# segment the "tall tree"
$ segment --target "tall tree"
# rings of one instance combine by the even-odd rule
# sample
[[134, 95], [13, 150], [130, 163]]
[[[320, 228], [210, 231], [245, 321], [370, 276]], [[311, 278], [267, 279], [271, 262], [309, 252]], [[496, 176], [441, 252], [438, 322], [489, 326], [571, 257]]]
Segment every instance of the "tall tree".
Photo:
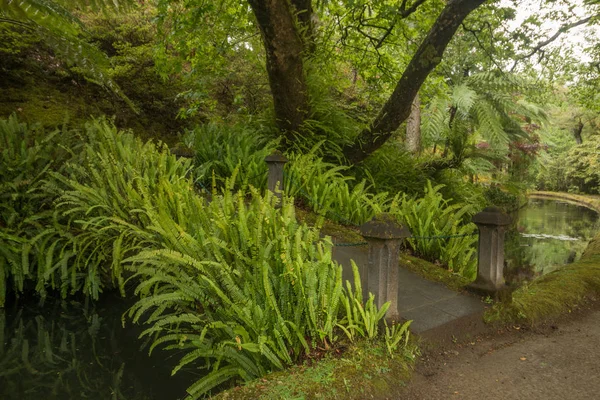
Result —
[[[274, 102], [275, 113], [278, 126], [289, 137], [291, 132], [299, 130], [304, 120], [309, 114], [309, 100], [303, 64], [307, 49], [306, 41], [307, 35], [302, 35], [301, 24], [312, 21], [312, 9], [310, 0], [248, 0], [252, 8], [261, 31], [266, 52], [267, 69]], [[412, 58], [397, 84], [391, 96], [370, 126], [359, 134], [354, 141], [343, 149], [345, 155], [351, 163], [360, 162], [386, 142], [410, 114], [411, 104], [419, 89], [427, 77], [440, 62], [446, 47], [465, 18], [486, 0], [449, 0]], [[425, 0], [414, 0], [408, 10], [414, 11]], [[407, 11], [408, 0], [403, 0], [398, 11]]]
[[282, 132], [291, 139], [290, 135], [300, 130], [302, 124], [309, 113], [308, 91], [303, 63], [306, 47], [296, 19], [296, 13], [306, 25], [310, 25], [312, 14], [311, 1], [299, 0], [293, 2], [302, 8], [298, 10], [286, 0], [248, 0], [260, 28], [266, 53], [266, 63], [273, 100], [277, 125]]

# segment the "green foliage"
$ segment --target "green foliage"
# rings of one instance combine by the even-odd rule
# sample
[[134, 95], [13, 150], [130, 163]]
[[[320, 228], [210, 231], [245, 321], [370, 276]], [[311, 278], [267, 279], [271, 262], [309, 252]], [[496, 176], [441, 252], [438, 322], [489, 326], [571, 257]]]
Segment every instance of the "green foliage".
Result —
[[390, 203], [387, 192], [382, 192], [375, 194], [371, 193], [372, 186], [368, 185], [365, 179], [355, 184], [353, 176], [347, 175], [350, 168], [329, 163], [312, 153], [301, 155], [289, 155], [290, 162], [287, 166], [284, 178], [285, 193], [289, 196], [302, 198], [311, 207], [314, 212], [327, 217], [337, 222], [352, 225], [362, 224], [385, 210]]
[[[280, 210], [275, 207], [277, 200], [269, 191], [263, 198], [255, 188], [232, 194], [237, 169], [230, 181], [226, 179], [222, 194], [215, 191], [209, 204], [194, 191], [192, 179], [187, 177], [191, 162], [178, 160], [163, 146], [143, 142], [127, 133], [120, 133], [105, 120], [89, 122], [77, 136], [83, 147], [58, 171], [49, 172], [41, 189], [45, 197], [51, 200], [55, 212], [42, 216], [34, 236], [21, 237], [2, 231], [2, 240], [21, 252], [20, 262], [12, 253], [2, 259], [3, 265], [12, 265], [16, 270], [8, 270], [9, 277], [15, 281], [32, 280], [42, 296], [49, 288], [60, 289], [62, 298], [80, 291], [96, 300], [104, 287], [114, 286], [125, 292], [125, 278], [132, 274], [141, 298], [129, 313], [131, 319], [151, 324], [144, 334], [154, 337], [153, 348], [160, 345], [183, 350], [185, 354], [174, 371], [192, 365], [207, 369], [208, 373], [189, 388], [190, 397], [197, 398], [225, 382], [238, 379], [249, 380], [284, 367], [317, 348], [329, 348], [338, 340], [341, 327], [352, 330], [342, 306], [348, 295], [342, 290], [341, 267], [331, 260], [331, 241], [320, 239], [319, 230], [298, 224], [291, 201], [286, 197]], [[359, 298], [352, 298], [354, 312], [351, 317], [368, 338], [375, 338], [387, 305], [378, 310], [372, 298], [363, 306]], [[8, 137], [13, 139], [27, 127], [11, 119]], [[360, 288], [358, 273], [354, 286]]]
[[[269, 191], [264, 198], [251, 187], [249, 203], [244, 203], [248, 196], [243, 192], [232, 193], [228, 188], [206, 205], [188, 193], [176, 193], [182, 205], [194, 201], [197, 211], [178, 224], [159, 207], [147, 214], [152, 222], [148, 229], [159, 234], [163, 245], [161, 249], [142, 251], [126, 260], [140, 282], [135, 292], [142, 297], [128, 314], [134, 322], [144, 321], [152, 326], [143, 333], [154, 337], [152, 348], [166, 344], [169, 349], [180, 349], [186, 353], [173, 372], [194, 363], [208, 372], [188, 389], [191, 398], [197, 398], [225, 382], [240, 379], [247, 381], [290, 365], [300, 357], [316, 348], [328, 348], [339, 339], [337, 327], [352, 328], [341, 315], [346, 296], [342, 290], [341, 267], [331, 260], [331, 241], [319, 241], [319, 231], [297, 223], [292, 204], [286, 197], [280, 210], [276, 208], [277, 199]], [[371, 303], [362, 314], [368, 323], [369, 335], [374, 337], [377, 325], [385, 313], [385, 308], [378, 309]]]
[[574, 147], [567, 153], [565, 161], [566, 165], [565, 176], [570, 185], [569, 192], [574, 190], [578, 192], [590, 194], [600, 194], [600, 136], [591, 136], [587, 141], [580, 145]]
[[[59, 238], [61, 245], [51, 240], [40, 241], [38, 252], [44, 255], [47, 266], [57, 262], [55, 254], [63, 254], [69, 261], [68, 271], [71, 277], [70, 291], [82, 291], [96, 300], [103, 286], [112, 283], [124, 293], [124, 278], [120, 260], [136, 251], [153, 245], [153, 234], [142, 230], [149, 223], [144, 210], [154, 202], [163, 200], [162, 207], [171, 212], [174, 218], [185, 218], [181, 209], [177, 209], [177, 205], [168, 201], [171, 191], [189, 191], [191, 183], [185, 176], [189, 168], [189, 161], [177, 160], [164, 146], [158, 146], [151, 142], [144, 143], [129, 133], [118, 133], [114, 127], [105, 121], [100, 120], [88, 123], [83, 133], [84, 148], [79, 157], [66, 165], [65, 171], [61, 174], [52, 174], [54, 182], [48, 189], [57, 195], [56, 209], [60, 219]], [[62, 295], [66, 296], [66, 289], [63, 284]], [[69, 244], [61, 244], [66, 237]], [[82, 275], [75, 271], [86, 271]]]
[[476, 245], [475, 224], [465, 222], [475, 211], [473, 206], [456, 204], [450, 205], [448, 200], [444, 199], [440, 193], [441, 186], [433, 186], [429, 183], [425, 190], [425, 197], [418, 199], [404, 197], [398, 206], [391, 209], [396, 215], [410, 230], [414, 237], [407, 239], [408, 244], [415, 253], [424, 258], [431, 261], [439, 261], [453, 271], [471, 279], [475, 278], [476, 270]]
[[185, 134], [183, 140], [184, 144], [194, 152], [194, 163], [196, 167], [194, 171], [195, 179], [206, 187], [210, 187], [214, 179], [221, 188], [229, 177], [236, 187], [245, 187], [249, 184], [257, 188], [266, 187], [267, 169], [265, 158], [275, 150], [276, 142], [261, 140], [259, 132], [251, 126], [239, 124], [232, 126], [212, 123], [199, 126]]
[[380, 323], [389, 307], [389, 303], [385, 303], [380, 309], [377, 308], [373, 294], [369, 294], [369, 297], [363, 305], [363, 297], [358, 268], [355, 263], [351, 261], [355, 282], [353, 291], [352, 285], [347, 281], [345, 295], [342, 299], [342, 304], [345, 311], [344, 318], [338, 325], [352, 343], [357, 338], [363, 338], [374, 339], [378, 334]]
[[[109, 76], [107, 72], [110, 65], [107, 56], [83, 38], [87, 33], [82, 23], [68, 8], [73, 6], [62, 1], [42, 0], [27, 0], [17, 1], [1, 0], [0, 5], [0, 16], [3, 22], [9, 23], [36, 33], [50, 47], [59, 55], [64, 62], [71, 66], [75, 66], [86, 78], [112, 91], [126, 101], [129, 106], [133, 108], [133, 104]], [[81, 1], [80, 5], [88, 6], [92, 5], [95, 9], [112, 10], [119, 10], [121, 5], [134, 3], [129, 0], [123, 2], [98, 0], [93, 2]]]
[[490, 205], [498, 207], [502, 209], [507, 212], [519, 209], [519, 196], [511, 192], [504, 190], [498, 186], [490, 186], [484, 193], [487, 201]]
[[409, 327], [413, 320], [410, 320], [400, 324], [393, 323], [390, 329], [385, 321], [385, 341], [387, 350], [389, 354], [393, 357], [399, 347], [407, 348], [409, 343], [410, 335]]
[[423, 126], [424, 141], [435, 146], [444, 144], [446, 152], [451, 150], [455, 158], [462, 161], [466, 158], [481, 155], [472, 148], [479, 140], [485, 140], [502, 157], [508, 153], [509, 143], [518, 140], [527, 140], [530, 134], [522, 128], [520, 118], [544, 122], [547, 117], [541, 108], [515, 96], [515, 92], [522, 90], [525, 84], [514, 75], [501, 75], [485, 72], [463, 78], [453, 86], [451, 93], [438, 96], [431, 101], [426, 113]]
[[[189, 168], [189, 162], [183, 162], [168, 154], [166, 148], [143, 142], [129, 134], [117, 134], [115, 127], [103, 120], [91, 122], [80, 132], [66, 130], [48, 135], [43, 135], [12, 118], [0, 123], [1, 142], [5, 144], [1, 167], [7, 178], [2, 199], [0, 237], [4, 245], [0, 257], [2, 285], [11, 282], [16, 293], [24, 291], [26, 282], [31, 281], [40, 295], [45, 296], [47, 288], [60, 290], [62, 298], [79, 291], [96, 300], [104, 287], [114, 285], [124, 292], [124, 278], [120, 260], [132, 251], [151, 244], [152, 234], [136, 231], [138, 235], [128, 235], [130, 231], [144, 227], [146, 222], [143, 211], [146, 204], [151, 204], [159, 191], [163, 190], [162, 181], [168, 181], [180, 191], [189, 191], [191, 183], [185, 176]], [[83, 147], [71, 146], [76, 139]], [[183, 218], [180, 211], [176, 216]]]
[[412, 195], [419, 195], [423, 193], [423, 188], [426, 184], [427, 180], [432, 179], [427, 170], [414, 167], [419, 160], [409, 154], [403, 147], [396, 144], [388, 143], [382, 147], [370, 157], [365, 160], [360, 167], [355, 167], [354, 174], [359, 178], [372, 180], [375, 184], [377, 188], [383, 188], [390, 193], [406, 193]]
[[0, 175], [4, 178], [0, 184], [0, 308], [4, 303], [7, 285], [18, 291], [23, 291], [28, 279], [47, 279], [34, 265], [30, 265], [30, 254], [32, 250], [32, 240], [43, 230], [46, 223], [51, 225], [53, 197], [45, 191], [44, 182], [49, 172], [60, 169], [62, 163], [71, 156], [71, 149], [76, 150], [72, 133], [64, 129], [47, 133], [37, 125], [31, 126], [19, 122], [13, 114], [8, 120], [0, 120]]

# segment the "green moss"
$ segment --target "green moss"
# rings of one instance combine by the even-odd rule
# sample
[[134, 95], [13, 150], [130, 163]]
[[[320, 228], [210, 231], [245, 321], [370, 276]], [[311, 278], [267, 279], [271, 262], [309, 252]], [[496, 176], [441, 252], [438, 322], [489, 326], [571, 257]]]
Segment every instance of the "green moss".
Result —
[[334, 243], [355, 243], [364, 242], [364, 238], [360, 234], [357, 228], [347, 226], [325, 219], [314, 212], [305, 210], [298, 207], [296, 209], [296, 215], [299, 222], [305, 223], [310, 226], [315, 226], [320, 227], [321, 232], [323, 235], [332, 236]]
[[113, 116], [117, 128], [130, 130], [143, 139], [159, 139], [171, 146], [178, 141], [177, 134], [198, 120], [192, 119], [186, 121], [176, 118], [183, 101], [177, 99], [177, 94], [187, 89], [180, 80], [164, 81], [156, 72], [153, 59], [153, 35], [149, 34], [154, 28], [150, 15], [135, 14], [117, 22], [101, 14], [95, 18], [87, 17], [93, 41], [97, 41], [110, 55], [113, 68], [108, 72], [121, 88], [123, 92], [139, 109], [138, 114], [115, 94], [98, 85], [85, 80], [76, 68], [71, 68], [35, 37], [27, 33], [14, 30], [0, 29], [0, 51], [0, 68], [3, 72], [3, 78], [0, 82], [0, 117], [7, 117], [15, 112], [21, 121], [40, 124], [47, 128], [54, 128], [69, 120], [71, 125], [79, 125], [93, 116]]
[[[86, 105], [84, 99], [79, 96], [74, 96], [67, 92], [63, 92], [59, 90], [53, 85], [49, 85], [40, 81], [37, 85], [28, 84], [23, 87], [19, 88], [12, 87], [4, 89], [3, 98], [0, 102], [0, 117], [7, 117], [13, 113], [17, 114], [20, 120], [29, 123], [40, 123], [47, 128], [54, 128], [60, 126], [67, 120], [74, 124], [78, 125], [82, 124], [84, 120], [92, 114], [90, 107]], [[90, 111], [89, 115], [84, 114], [84, 110]]]
[[400, 265], [421, 276], [428, 280], [432, 281], [441, 282], [451, 289], [459, 291], [463, 289], [469, 283], [469, 280], [460, 275], [447, 270], [438, 265], [431, 263], [427, 261], [407, 254], [401, 253], [400, 256]]
[[363, 341], [347, 348], [343, 354], [330, 353], [316, 363], [308, 361], [301, 365], [295, 366], [285, 371], [277, 372], [239, 387], [220, 393], [214, 399], [348, 399], [389, 398], [394, 388], [400, 387], [409, 379], [414, 358], [411, 351], [405, 350], [405, 354], [399, 354], [392, 358], [388, 355], [384, 343]]

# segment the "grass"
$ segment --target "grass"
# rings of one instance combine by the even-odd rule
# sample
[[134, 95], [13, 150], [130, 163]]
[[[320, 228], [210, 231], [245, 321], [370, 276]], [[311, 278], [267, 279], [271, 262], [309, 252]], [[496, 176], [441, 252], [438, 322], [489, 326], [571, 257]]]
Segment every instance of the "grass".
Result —
[[303, 364], [294, 366], [287, 370], [271, 374], [242, 386], [230, 389], [212, 398], [221, 400], [230, 399], [242, 400], [249, 399], [347, 399], [388, 398], [393, 395], [395, 389], [404, 385], [410, 377], [417, 348], [413, 345], [407, 347], [402, 354], [398, 354], [393, 357], [389, 356], [384, 343], [364, 340], [334, 354], [329, 354], [316, 362], [308, 358]]
[[509, 322], [534, 324], [552, 319], [569, 312], [589, 299], [594, 298], [600, 295], [600, 232], [590, 243], [580, 260], [572, 264], [567, 265], [519, 288], [513, 292], [511, 303], [497, 303], [483, 315], [486, 322]]

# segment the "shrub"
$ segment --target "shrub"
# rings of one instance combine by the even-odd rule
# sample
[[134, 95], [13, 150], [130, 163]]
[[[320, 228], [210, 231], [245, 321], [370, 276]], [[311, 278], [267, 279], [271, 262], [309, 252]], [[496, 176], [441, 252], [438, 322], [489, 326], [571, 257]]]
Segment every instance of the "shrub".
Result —
[[[144, 210], [148, 206], [171, 196], [173, 191], [190, 191], [193, 183], [186, 177], [191, 162], [179, 160], [168, 152], [166, 146], [142, 141], [131, 134], [117, 132], [116, 128], [104, 120], [98, 120], [87, 123], [82, 134], [85, 144], [79, 157], [72, 162], [67, 163], [62, 174], [52, 173], [53, 180], [47, 189], [56, 195], [56, 222], [53, 228], [39, 234], [34, 242], [39, 259], [38, 266], [44, 265], [43, 276], [52, 277], [51, 284], [55, 286], [55, 275], [60, 284], [63, 298], [70, 292], [82, 291], [96, 300], [104, 286], [115, 286], [125, 293], [121, 260], [132, 253], [154, 244], [155, 236], [150, 232], [141, 232], [149, 222]], [[185, 219], [185, 211], [172, 202], [164, 201], [159, 205], [171, 212], [174, 219]]]
[[214, 178], [217, 185], [222, 187], [226, 179], [231, 178], [236, 170], [234, 182], [236, 187], [244, 187], [250, 184], [258, 188], [266, 187], [267, 173], [267, 166], [265, 162], [265, 157], [272, 153], [275, 149], [276, 142], [261, 140], [259, 132], [248, 125], [241, 125], [228, 126], [211, 123], [200, 126], [186, 133], [183, 139], [184, 144], [194, 151], [194, 163], [196, 167], [194, 171], [195, 179], [206, 187], [210, 187]]
[[[145, 226], [147, 220], [142, 212], [145, 204], [152, 203], [162, 181], [169, 180], [179, 190], [189, 190], [192, 182], [184, 177], [189, 169], [189, 162], [178, 161], [168, 153], [166, 148], [143, 142], [129, 134], [119, 134], [113, 126], [104, 120], [89, 122], [81, 132], [70, 130], [56, 131], [49, 135], [20, 123], [13, 117], [7, 121], [0, 121], [0, 134], [4, 145], [0, 167], [7, 180], [3, 185], [0, 232], [1, 249], [0, 256], [0, 304], [4, 301], [4, 289], [10, 280], [16, 293], [23, 292], [27, 281], [34, 283], [36, 291], [44, 297], [48, 288], [60, 290], [62, 298], [80, 291], [96, 300], [105, 286], [118, 286], [124, 293], [124, 279], [120, 260], [139, 245], [148, 245], [153, 236], [148, 233], [143, 237], [127, 235], [129, 228]], [[72, 145], [76, 140], [80, 144], [81, 148]]]
[[569, 187], [569, 192], [573, 192], [572, 187], [574, 186], [578, 192], [590, 194], [596, 194], [600, 193], [600, 141], [594, 140], [597, 137], [592, 136], [589, 140], [582, 144], [574, 147], [567, 153], [566, 162], [567, 167], [565, 173], [566, 177], [566, 181], [572, 183]]
[[412, 196], [423, 194], [423, 188], [431, 178], [425, 169], [415, 168], [417, 160], [410, 154], [398, 145], [390, 144], [386, 144], [364, 161], [363, 165], [355, 169], [355, 173], [357, 177], [372, 180], [378, 189], [382, 188], [389, 193], [405, 193]]
[[410, 230], [413, 237], [407, 239], [408, 246], [418, 255], [432, 262], [439, 261], [445, 265], [451, 270], [473, 280], [476, 273], [476, 261], [475, 257], [477, 237], [474, 223], [464, 223], [465, 218], [473, 214], [475, 210], [473, 206], [457, 204], [450, 205], [448, 200], [444, 199], [440, 192], [441, 186], [433, 186], [428, 182], [424, 197], [419, 199], [404, 197], [397, 207], [392, 207], [392, 211]]
[[[1, 239], [16, 249], [22, 244], [20, 269], [8, 273], [36, 282], [37, 291], [44, 295], [47, 287], [60, 289], [62, 297], [79, 292], [96, 299], [104, 288], [115, 285], [125, 294], [127, 275], [137, 287], [135, 293], [142, 296], [129, 313], [133, 320], [151, 324], [144, 334], [154, 337], [152, 348], [164, 344], [183, 350], [185, 354], [173, 372], [192, 364], [209, 370], [188, 389], [193, 399], [232, 379], [249, 380], [284, 367], [317, 348], [329, 348], [344, 335], [351, 339], [364, 336], [374, 338], [387, 306], [378, 309], [371, 300], [364, 304], [342, 288], [341, 267], [331, 260], [331, 241], [320, 239], [319, 230], [298, 224], [290, 198], [285, 198], [281, 210], [275, 207], [277, 201], [269, 191], [263, 198], [255, 187], [233, 193], [236, 179], [226, 180], [221, 195], [215, 190], [210, 203], [193, 190], [193, 181], [188, 175], [191, 162], [178, 160], [163, 146], [143, 142], [127, 133], [119, 133], [109, 122], [98, 120], [88, 123], [79, 135], [83, 145], [80, 151], [57, 172], [49, 173], [41, 190], [45, 197], [53, 200], [54, 209], [49, 218], [45, 215], [33, 237], [21, 237], [2, 232]], [[407, 333], [396, 331], [387, 333], [388, 346], [394, 349]], [[342, 307], [350, 297], [353, 303], [349, 309]], [[360, 289], [356, 267], [354, 287]]]
[[337, 222], [349, 225], [356, 225], [361, 224], [369, 220], [379, 213], [384, 212], [390, 201], [386, 192], [375, 194], [370, 192], [371, 188], [364, 179], [356, 183], [354, 177], [343, 174], [349, 172], [349, 167], [339, 166], [326, 162], [312, 153], [302, 155], [290, 155], [290, 162], [287, 168], [285, 178], [285, 193], [289, 196], [302, 198], [312, 209], [316, 213], [327, 217]]
[[12, 115], [6, 120], [0, 120], [0, 174], [3, 179], [0, 185], [0, 308], [4, 303], [7, 286], [11, 286], [17, 291], [23, 291], [27, 280], [38, 278], [45, 279], [34, 267], [29, 265], [30, 240], [43, 230], [46, 223], [51, 224], [53, 196], [44, 190], [44, 181], [51, 171], [60, 169], [63, 162], [71, 156], [70, 144], [73, 134], [65, 129], [47, 133], [38, 125], [28, 125], [17, 120], [16, 116]]
[[518, 209], [520, 201], [518, 196], [514, 193], [503, 190], [497, 186], [490, 186], [484, 193], [485, 197], [487, 201], [490, 205], [498, 207], [508, 212]]

